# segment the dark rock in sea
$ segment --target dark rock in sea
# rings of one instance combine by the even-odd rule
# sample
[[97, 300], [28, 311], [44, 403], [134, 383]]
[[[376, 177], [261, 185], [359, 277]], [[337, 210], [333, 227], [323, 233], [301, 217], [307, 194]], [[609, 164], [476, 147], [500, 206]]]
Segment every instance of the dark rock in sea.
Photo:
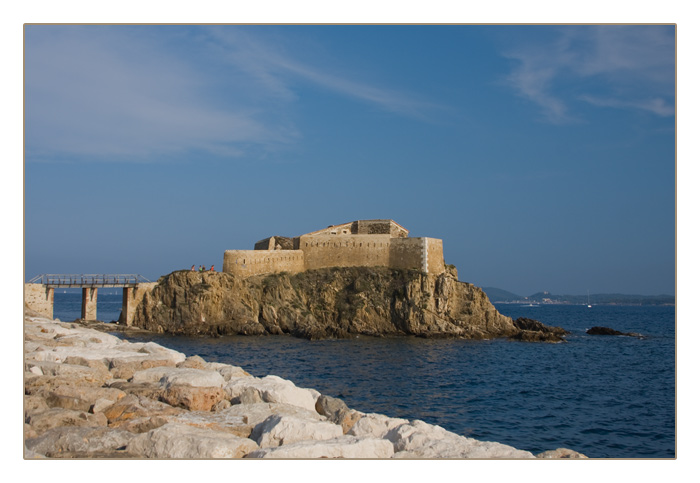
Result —
[[506, 337], [527, 341], [562, 341], [566, 331], [525, 318], [518, 325], [510, 318], [499, 313], [479, 287], [458, 280], [452, 270], [436, 276], [413, 270], [402, 270], [378, 267], [347, 267], [312, 270], [296, 274], [283, 273], [242, 278], [227, 273], [178, 271], [161, 278], [153, 289], [145, 295], [134, 314], [134, 326], [153, 331], [184, 335], [199, 335], [210, 336], [232, 334], [258, 335], [285, 334], [308, 339], [346, 338], [361, 335], [377, 337], [403, 335], [432, 338], [488, 339]]
[[625, 333], [606, 327], [596, 326], [587, 330], [586, 333], [590, 335], [606, 335], [621, 336], [640, 337], [644, 337], [640, 334], [636, 333]]

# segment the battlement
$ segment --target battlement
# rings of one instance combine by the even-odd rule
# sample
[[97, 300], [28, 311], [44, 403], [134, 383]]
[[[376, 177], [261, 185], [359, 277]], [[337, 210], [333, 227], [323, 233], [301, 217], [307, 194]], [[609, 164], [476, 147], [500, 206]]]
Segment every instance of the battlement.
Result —
[[439, 274], [445, 271], [442, 240], [433, 238], [408, 238], [408, 230], [392, 220], [360, 220], [338, 225], [335, 225], [291, 239], [275, 236], [256, 242], [254, 250], [227, 250], [224, 254], [223, 271], [245, 277], [262, 274], [283, 272], [298, 273], [306, 270], [333, 267], [379, 266], [384, 267], [421, 270], [426, 273]]

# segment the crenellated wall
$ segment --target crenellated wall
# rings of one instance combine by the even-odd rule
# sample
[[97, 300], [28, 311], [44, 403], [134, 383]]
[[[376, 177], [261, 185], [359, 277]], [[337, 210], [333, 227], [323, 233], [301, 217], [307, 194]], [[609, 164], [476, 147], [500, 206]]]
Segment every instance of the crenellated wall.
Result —
[[315, 269], [333, 267], [379, 266], [384, 267], [419, 270], [426, 273], [439, 274], [445, 271], [442, 240], [433, 238], [407, 238], [408, 231], [392, 220], [360, 220], [330, 227], [291, 239], [284, 237], [271, 237], [255, 243], [255, 250], [229, 250], [225, 252], [223, 271], [246, 277], [269, 273], [287, 272], [294, 273]]
[[303, 236], [299, 237], [299, 249], [304, 252], [305, 269], [313, 269], [329, 267], [380, 266], [390, 266], [390, 253], [391, 235], [323, 235]]
[[304, 253], [299, 250], [228, 250], [224, 252], [223, 271], [244, 277], [268, 273], [276, 273], [283, 272], [298, 273], [305, 270], [304, 259]]

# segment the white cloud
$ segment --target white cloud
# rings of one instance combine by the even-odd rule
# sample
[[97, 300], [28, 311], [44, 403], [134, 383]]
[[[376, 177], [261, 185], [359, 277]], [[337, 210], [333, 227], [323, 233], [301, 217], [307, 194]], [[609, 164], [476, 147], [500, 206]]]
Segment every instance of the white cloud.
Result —
[[577, 99], [594, 105], [624, 109], [637, 109], [655, 113], [660, 116], [673, 116], [675, 80], [675, 41], [673, 28], [666, 26], [607, 26], [584, 26], [554, 27], [556, 35], [553, 40], [524, 43], [508, 51], [505, 56], [517, 62], [506, 81], [522, 96], [538, 105], [546, 118], [552, 122], [565, 122], [575, 120], [574, 104]]
[[237, 27], [186, 27], [28, 26], [25, 38], [25, 115], [27, 160], [51, 159], [56, 156], [87, 159], [145, 160], [193, 151], [232, 156], [243, 154], [247, 149], [273, 150], [298, 140], [300, 133], [294, 122], [291, 109], [299, 99], [295, 91], [301, 83], [311, 83], [354, 100], [360, 100], [403, 115], [417, 115], [428, 105], [418, 103], [389, 89], [382, 89], [344, 77], [327, 73], [324, 69], [297, 61], [287, 52], [284, 40], [266, 41]]

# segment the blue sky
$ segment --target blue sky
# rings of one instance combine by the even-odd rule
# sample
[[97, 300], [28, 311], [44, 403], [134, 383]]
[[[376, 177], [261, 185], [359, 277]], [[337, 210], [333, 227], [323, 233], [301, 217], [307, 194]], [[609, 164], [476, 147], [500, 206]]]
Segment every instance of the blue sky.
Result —
[[269, 235], [295, 236], [336, 223], [368, 218], [392, 218], [410, 230], [410, 235], [443, 238], [446, 261], [457, 266], [461, 280], [527, 295], [543, 290], [558, 293], [613, 292], [646, 294], [675, 293], [675, 32], [674, 26], [348, 26], [68, 26], [30, 25], [24, 29], [25, 132], [24, 187], [25, 279], [41, 273], [139, 273], [151, 279], [196, 264], [221, 266], [225, 249], [248, 248]]

